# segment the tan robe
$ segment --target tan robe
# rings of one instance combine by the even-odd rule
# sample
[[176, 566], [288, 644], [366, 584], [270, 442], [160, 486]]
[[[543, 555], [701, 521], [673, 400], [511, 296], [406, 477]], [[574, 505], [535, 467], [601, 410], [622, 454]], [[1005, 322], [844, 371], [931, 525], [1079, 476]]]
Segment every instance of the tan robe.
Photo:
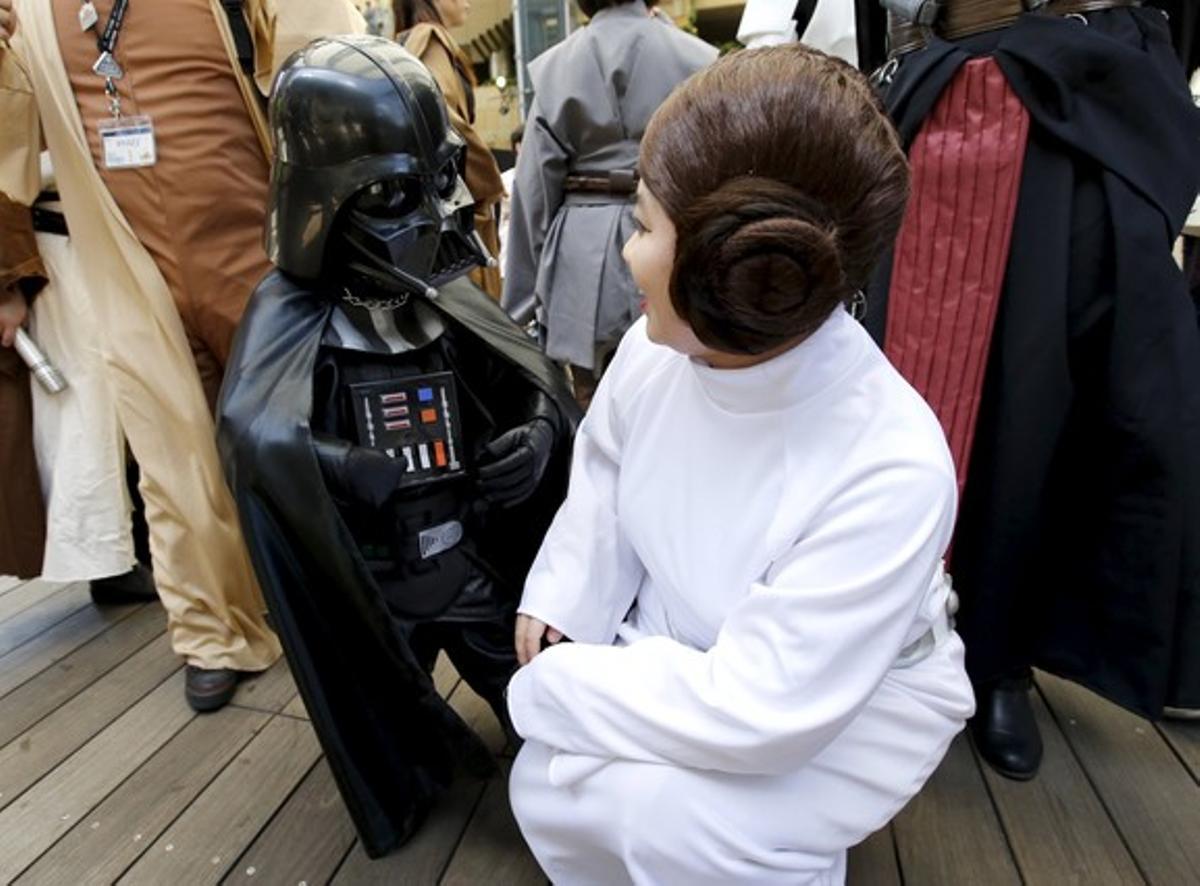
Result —
[[[475, 201], [475, 227], [493, 258], [498, 258], [500, 247], [496, 215], [498, 204], [505, 191], [499, 168], [492, 153], [475, 130], [469, 90], [475, 84], [469, 61], [447, 31], [438, 25], [422, 22], [404, 34], [403, 46], [421, 60], [434, 77], [442, 91], [453, 128], [467, 143], [467, 161], [463, 178]], [[471, 273], [471, 279], [497, 301], [502, 293], [499, 265], [493, 268], [481, 268]]]
[[[113, 392], [119, 420], [143, 472], [142, 493], [146, 501], [156, 582], [167, 611], [173, 647], [191, 663], [210, 668], [264, 669], [279, 656], [279, 643], [262, 620], [263, 605], [240, 533], [235, 508], [220, 471], [211, 418], [184, 327], [167, 281], [99, 175], [59, 45], [49, 0], [15, 0], [20, 24], [10, 47], [0, 51], [0, 192], [28, 206], [38, 193], [41, 139], [52, 154], [64, 210], [81, 265], [89, 273], [95, 336]], [[247, 0], [247, 16], [254, 34], [259, 89], [290, 51], [318, 35], [364, 31], [362, 19], [350, 4], [332, 0]], [[252, 85], [243, 80], [238, 85], [263, 145], [266, 133]], [[211, 0], [212, 14], [232, 63], [233, 45], [219, 0]]]
[[[125, 73], [117, 83], [124, 116], [147, 115], [153, 120], [159, 160], [150, 168], [111, 170], [104, 169], [97, 121], [110, 117], [103, 80], [90, 70], [97, 54], [95, 33], [80, 30], [76, 4], [52, 3], [59, 45], [93, 158], [102, 179], [140, 242], [147, 248], [166, 281], [181, 316], [209, 403], [214, 407], [232, 340], [252, 290], [271, 267], [262, 244], [269, 171], [267, 158], [239, 91], [238, 76], [231, 67], [209, 0], [170, 0], [156, 4], [129, 4], [115, 54]], [[106, 22], [115, 0], [93, 0], [101, 22]]]

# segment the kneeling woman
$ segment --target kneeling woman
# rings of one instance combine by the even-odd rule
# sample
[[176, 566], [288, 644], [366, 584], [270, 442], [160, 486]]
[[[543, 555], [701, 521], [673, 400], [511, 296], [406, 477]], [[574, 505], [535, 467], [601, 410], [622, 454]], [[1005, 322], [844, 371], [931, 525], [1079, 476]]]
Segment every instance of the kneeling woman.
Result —
[[949, 587], [940, 567], [955, 515], [956, 478], [939, 423], [845, 309], [899, 226], [907, 193], [907, 167], [897, 139], [864, 79], [846, 65], [798, 45], [733, 54], [687, 81], [656, 113], [641, 145], [638, 225], [623, 253], [646, 300], [645, 317], [626, 335], [576, 440], [570, 490], [529, 575], [516, 634], [523, 667], [509, 685], [508, 704], [515, 727], [527, 740], [511, 772], [511, 797], [518, 823], [538, 860], [555, 883], [841, 883], [847, 849], [887, 822], [922, 786], [973, 709], [960, 641], [947, 622]]

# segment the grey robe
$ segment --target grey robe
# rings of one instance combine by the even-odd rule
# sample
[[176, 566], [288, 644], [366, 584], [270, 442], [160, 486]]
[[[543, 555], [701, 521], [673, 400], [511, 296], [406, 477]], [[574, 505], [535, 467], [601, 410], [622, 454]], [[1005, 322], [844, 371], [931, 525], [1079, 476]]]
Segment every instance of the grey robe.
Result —
[[650, 18], [641, 0], [598, 11], [587, 26], [533, 60], [529, 69], [535, 93], [516, 170], [502, 305], [521, 322], [535, 313], [546, 332], [546, 350], [549, 357], [593, 369], [595, 344], [616, 341], [638, 316], [639, 295], [619, 251], [632, 231], [632, 199], [600, 194], [563, 193], [564, 178], [573, 174], [595, 175], [636, 166], [640, 141], [651, 115], [679, 83], [717, 57], [717, 50], [699, 39]]

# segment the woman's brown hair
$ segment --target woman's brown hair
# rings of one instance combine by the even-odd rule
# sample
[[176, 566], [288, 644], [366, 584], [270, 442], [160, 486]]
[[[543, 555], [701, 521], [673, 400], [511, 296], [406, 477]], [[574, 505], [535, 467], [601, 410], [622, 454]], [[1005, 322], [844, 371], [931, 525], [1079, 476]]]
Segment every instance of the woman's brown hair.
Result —
[[603, 9], [633, 2], [633, 0], [578, 0], [579, 7], [586, 17], [590, 18]]
[[898, 231], [908, 194], [908, 166], [894, 130], [865, 78], [845, 63], [798, 44], [732, 53], [686, 81], [655, 113], [642, 140], [639, 166], [642, 178], [676, 226], [677, 244], [670, 289], [673, 306], [705, 345], [724, 352], [758, 354], [808, 336], [840, 305], [865, 285], [877, 261]]
[[444, 23], [437, 9], [432, 0], [393, 0], [393, 7], [395, 27], [397, 34], [407, 31], [421, 23], [430, 23], [445, 27]]

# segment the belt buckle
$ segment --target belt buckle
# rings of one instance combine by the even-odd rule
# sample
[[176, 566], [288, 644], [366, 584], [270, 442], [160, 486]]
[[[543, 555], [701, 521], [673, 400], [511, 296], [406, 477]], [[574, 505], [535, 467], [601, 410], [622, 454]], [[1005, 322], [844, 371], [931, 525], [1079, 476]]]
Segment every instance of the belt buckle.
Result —
[[609, 190], [614, 193], [633, 193], [636, 189], [638, 178], [636, 171], [622, 169], [608, 171]]

